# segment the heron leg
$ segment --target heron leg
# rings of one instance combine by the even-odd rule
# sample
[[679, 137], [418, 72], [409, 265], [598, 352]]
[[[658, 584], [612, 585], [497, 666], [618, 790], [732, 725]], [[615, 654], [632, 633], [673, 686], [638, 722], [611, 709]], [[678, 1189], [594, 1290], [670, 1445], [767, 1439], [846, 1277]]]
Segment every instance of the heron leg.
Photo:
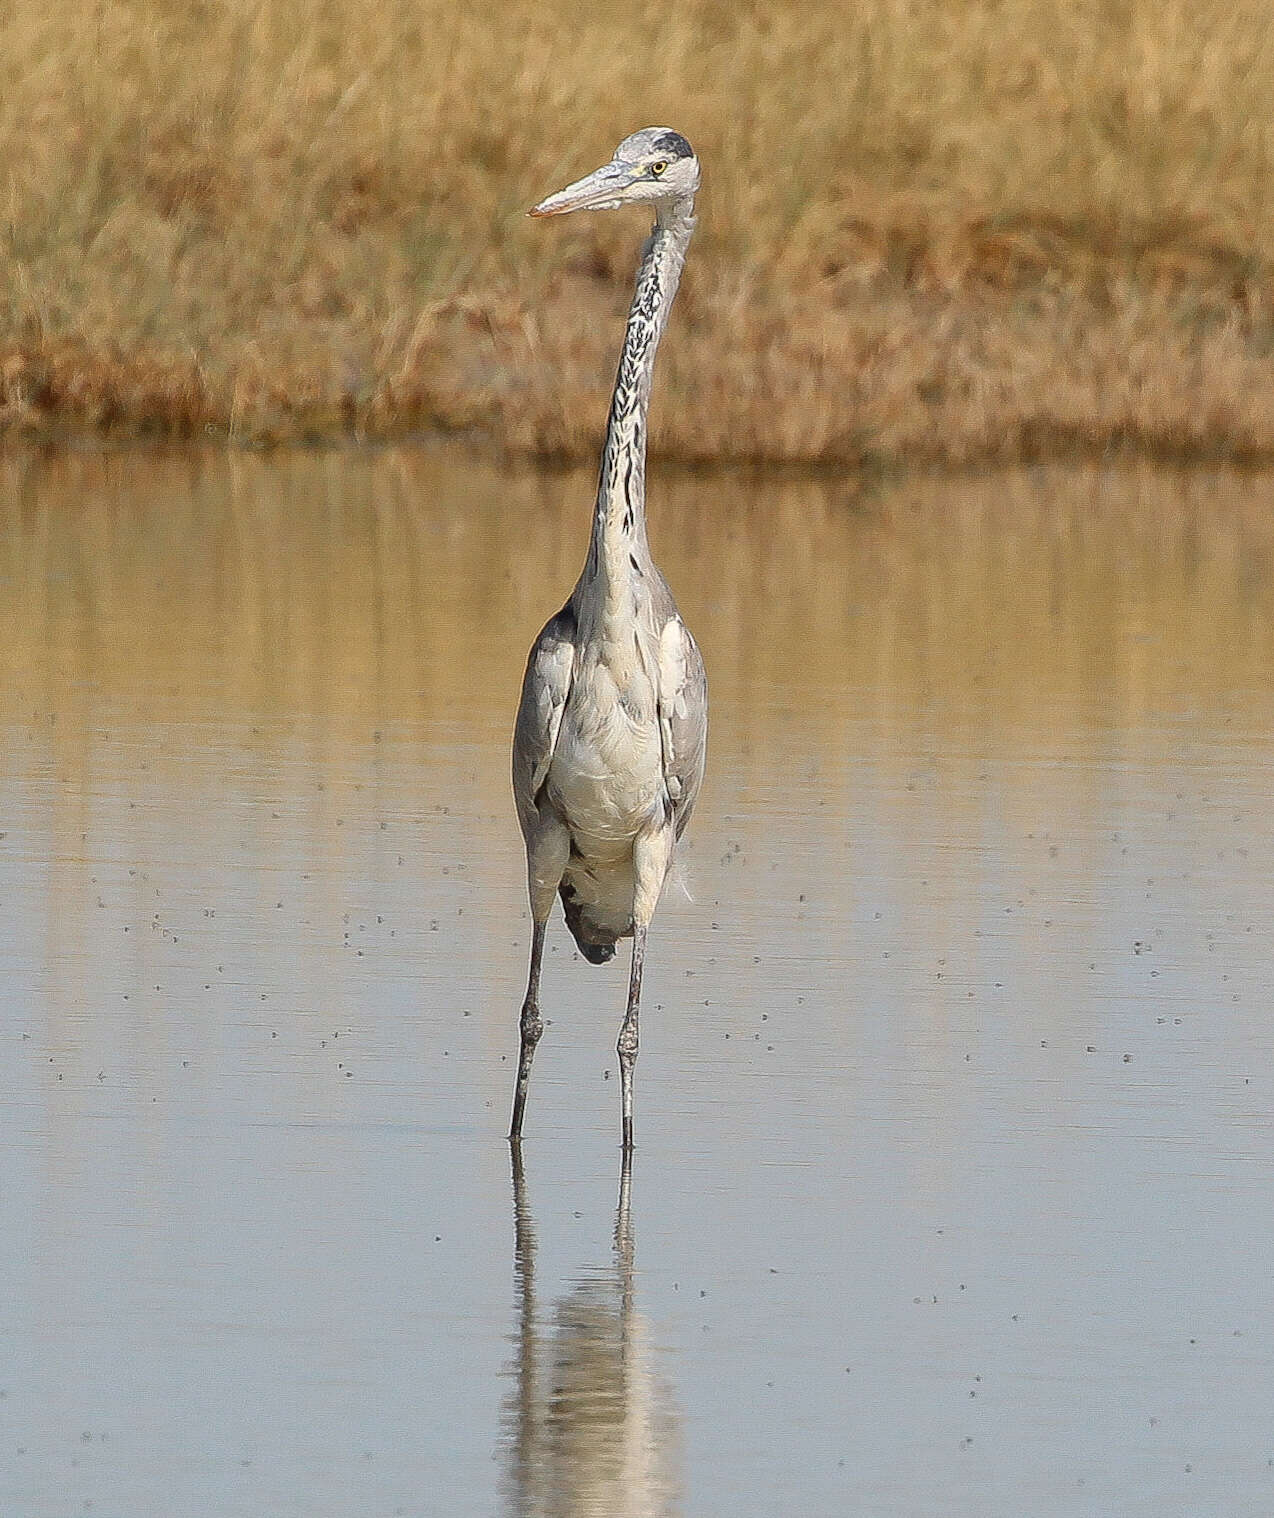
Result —
[[633, 1150], [633, 1080], [639, 1044], [638, 1017], [647, 929], [643, 923], [634, 926], [632, 959], [627, 1008], [620, 1030], [617, 1045], [621, 1076], [622, 1121], [622, 1145], [625, 1155]]
[[638, 837], [634, 845], [634, 906], [633, 948], [627, 1008], [620, 1030], [617, 1045], [621, 1074], [622, 1144], [625, 1154], [633, 1150], [633, 1079], [639, 1044], [638, 1018], [647, 930], [663, 887], [672, 856], [673, 836], [669, 828], [661, 828]]
[[539, 1009], [539, 988], [546, 929], [554, 897], [569, 857], [570, 839], [567, 828], [550, 815], [528, 841], [527, 857], [529, 895], [533, 925], [527, 990], [520, 1014], [520, 1050], [509, 1138], [515, 1144], [520, 1142], [530, 1073], [535, 1050], [544, 1030]]
[[535, 1050], [543, 1032], [543, 1024], [539, 1012], [539, 985], [543, 952], [547, 924], [547, 919], [534, 922], [528, 986], [520, 1017], [520, 1050], [509, 1139], [515, 1143], [520, 1141], [530, 1073]]

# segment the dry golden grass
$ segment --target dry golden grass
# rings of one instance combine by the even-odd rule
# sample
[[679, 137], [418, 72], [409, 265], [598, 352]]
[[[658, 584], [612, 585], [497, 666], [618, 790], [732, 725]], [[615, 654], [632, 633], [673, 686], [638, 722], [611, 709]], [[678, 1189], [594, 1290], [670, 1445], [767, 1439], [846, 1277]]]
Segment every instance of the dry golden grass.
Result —
[[1260, 0], [915, 0], [760, 4], [731, 0], [470, 0], [384, 0], [374, 8], [343, 0], [6, 0], [0, 75], [0, 426], [33, 431], [222, 432], [247, 439], [471, 429], [515, 450], [575, 457], [595, 450], [642, 226], [635, 214], [537, 226], [520, 215], [531, 201], [600, 161], [627, 130], [665, 120], [690, 135], [706, 164], [700, 231], [661, 366], [652, 442], [665, 456], [852, 463], [867, 458], [956, 462], [1124, 447], [1177, 456], [1274, 457], [1274, 13]]

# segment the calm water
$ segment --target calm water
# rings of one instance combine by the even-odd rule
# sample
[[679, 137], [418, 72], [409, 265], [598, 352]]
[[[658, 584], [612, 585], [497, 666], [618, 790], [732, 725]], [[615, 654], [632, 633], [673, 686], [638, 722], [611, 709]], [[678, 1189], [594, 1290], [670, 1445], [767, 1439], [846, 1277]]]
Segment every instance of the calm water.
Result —
[[886, 1515], [890, 1516], [1267, 1515], [1274, 1510], [1274, 1066], [1270, 1060], [1274, 860], [1274, 482], [1095, 470], [906, 484], [864, 496], [834, 485], [656, 479], [652, 539], [707, 656], [715, 707], [709, 774], [681, 870], [652, 934], [637, 1082], [639, 1147], [622, 1203], [614, 1052], [626, 964], [591, 970], [554, 926], [523, 1163], [515, 1179], [504, 1140], [528, 935], [505, 744], [527, 644], [580, 565], [592, 476], [508, 474], [445, 452], [371, 455], [40, 457], [0, 460], [0, 1037], [8, 1098], [0, 1107], [0, 1512], [26, 1518], [361, 1518], [365, 1515]]

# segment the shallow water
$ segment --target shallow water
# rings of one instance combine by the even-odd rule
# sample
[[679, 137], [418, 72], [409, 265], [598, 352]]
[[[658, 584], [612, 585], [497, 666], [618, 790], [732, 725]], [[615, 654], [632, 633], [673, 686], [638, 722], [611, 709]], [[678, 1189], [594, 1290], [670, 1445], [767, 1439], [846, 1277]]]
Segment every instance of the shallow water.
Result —
[[554, 925], [523, 1161], [516, 1185], [504, 1139], [528, 934], [506, 738], [526, 648], [582, 562], [591, 478], [510, 474], [445, 451], [368, 454], [12, 456], [0, 462], [0, 1029], [9, 1098], [0, 1108], [0, 1511], [38, 1518], [88, 1511], [126, 1518], [411, 1515], [1261, 1515], [1274, 1511], [1274, 1069], [1268, 1056], [1274, 871], [1274, 489], [1268, 479], [1126, 471], [1039, 472], [882, 488], [655, 478], [651, 538], [705, 652], [715, 703], [708, 782], [648, 954], [634, 1167], [622, 1203], [614, 1052], [626, 967], [588, 968]]

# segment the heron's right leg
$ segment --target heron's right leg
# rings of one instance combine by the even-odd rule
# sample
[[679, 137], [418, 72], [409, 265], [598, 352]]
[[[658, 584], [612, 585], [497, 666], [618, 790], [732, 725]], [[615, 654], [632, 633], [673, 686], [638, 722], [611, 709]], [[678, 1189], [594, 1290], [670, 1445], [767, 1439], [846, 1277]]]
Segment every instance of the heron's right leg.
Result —
[[543, 1031], [543, 1024], [539, 1014], [539, 986], [543, 948], [547, 924], [546, 920], [533, 922], [529, 978], [527, 990], [520, 1016], [520, 1048], [511, 1125], [509, 1138], [516, 1143], [520, 1141], [531, 1066], [535, 1050]]
[[509, 1139], [515, 1143], [520, 1141], [531, 1066], [543, 1028], [539, 1007], [539, 986], [546, 928], [554, 897], [569, 858], [570, 836], [564, 824], [555, 819], [547, 819], [527, 843], [528, 886], [533, 926], [528, 983], [520, 1018], [520, 1049]]
[[634, 1073], [639, 1043], [639, 1011], [647, 930], [662, 890], [671, 860], [674, 839], [670, 827], [640, 835], [633, 845], [634, 874], [633, 944], [628, 1001], [617, 1044], [621, 1077], [622, 1147], [627, 1155], [633, 1148]]

